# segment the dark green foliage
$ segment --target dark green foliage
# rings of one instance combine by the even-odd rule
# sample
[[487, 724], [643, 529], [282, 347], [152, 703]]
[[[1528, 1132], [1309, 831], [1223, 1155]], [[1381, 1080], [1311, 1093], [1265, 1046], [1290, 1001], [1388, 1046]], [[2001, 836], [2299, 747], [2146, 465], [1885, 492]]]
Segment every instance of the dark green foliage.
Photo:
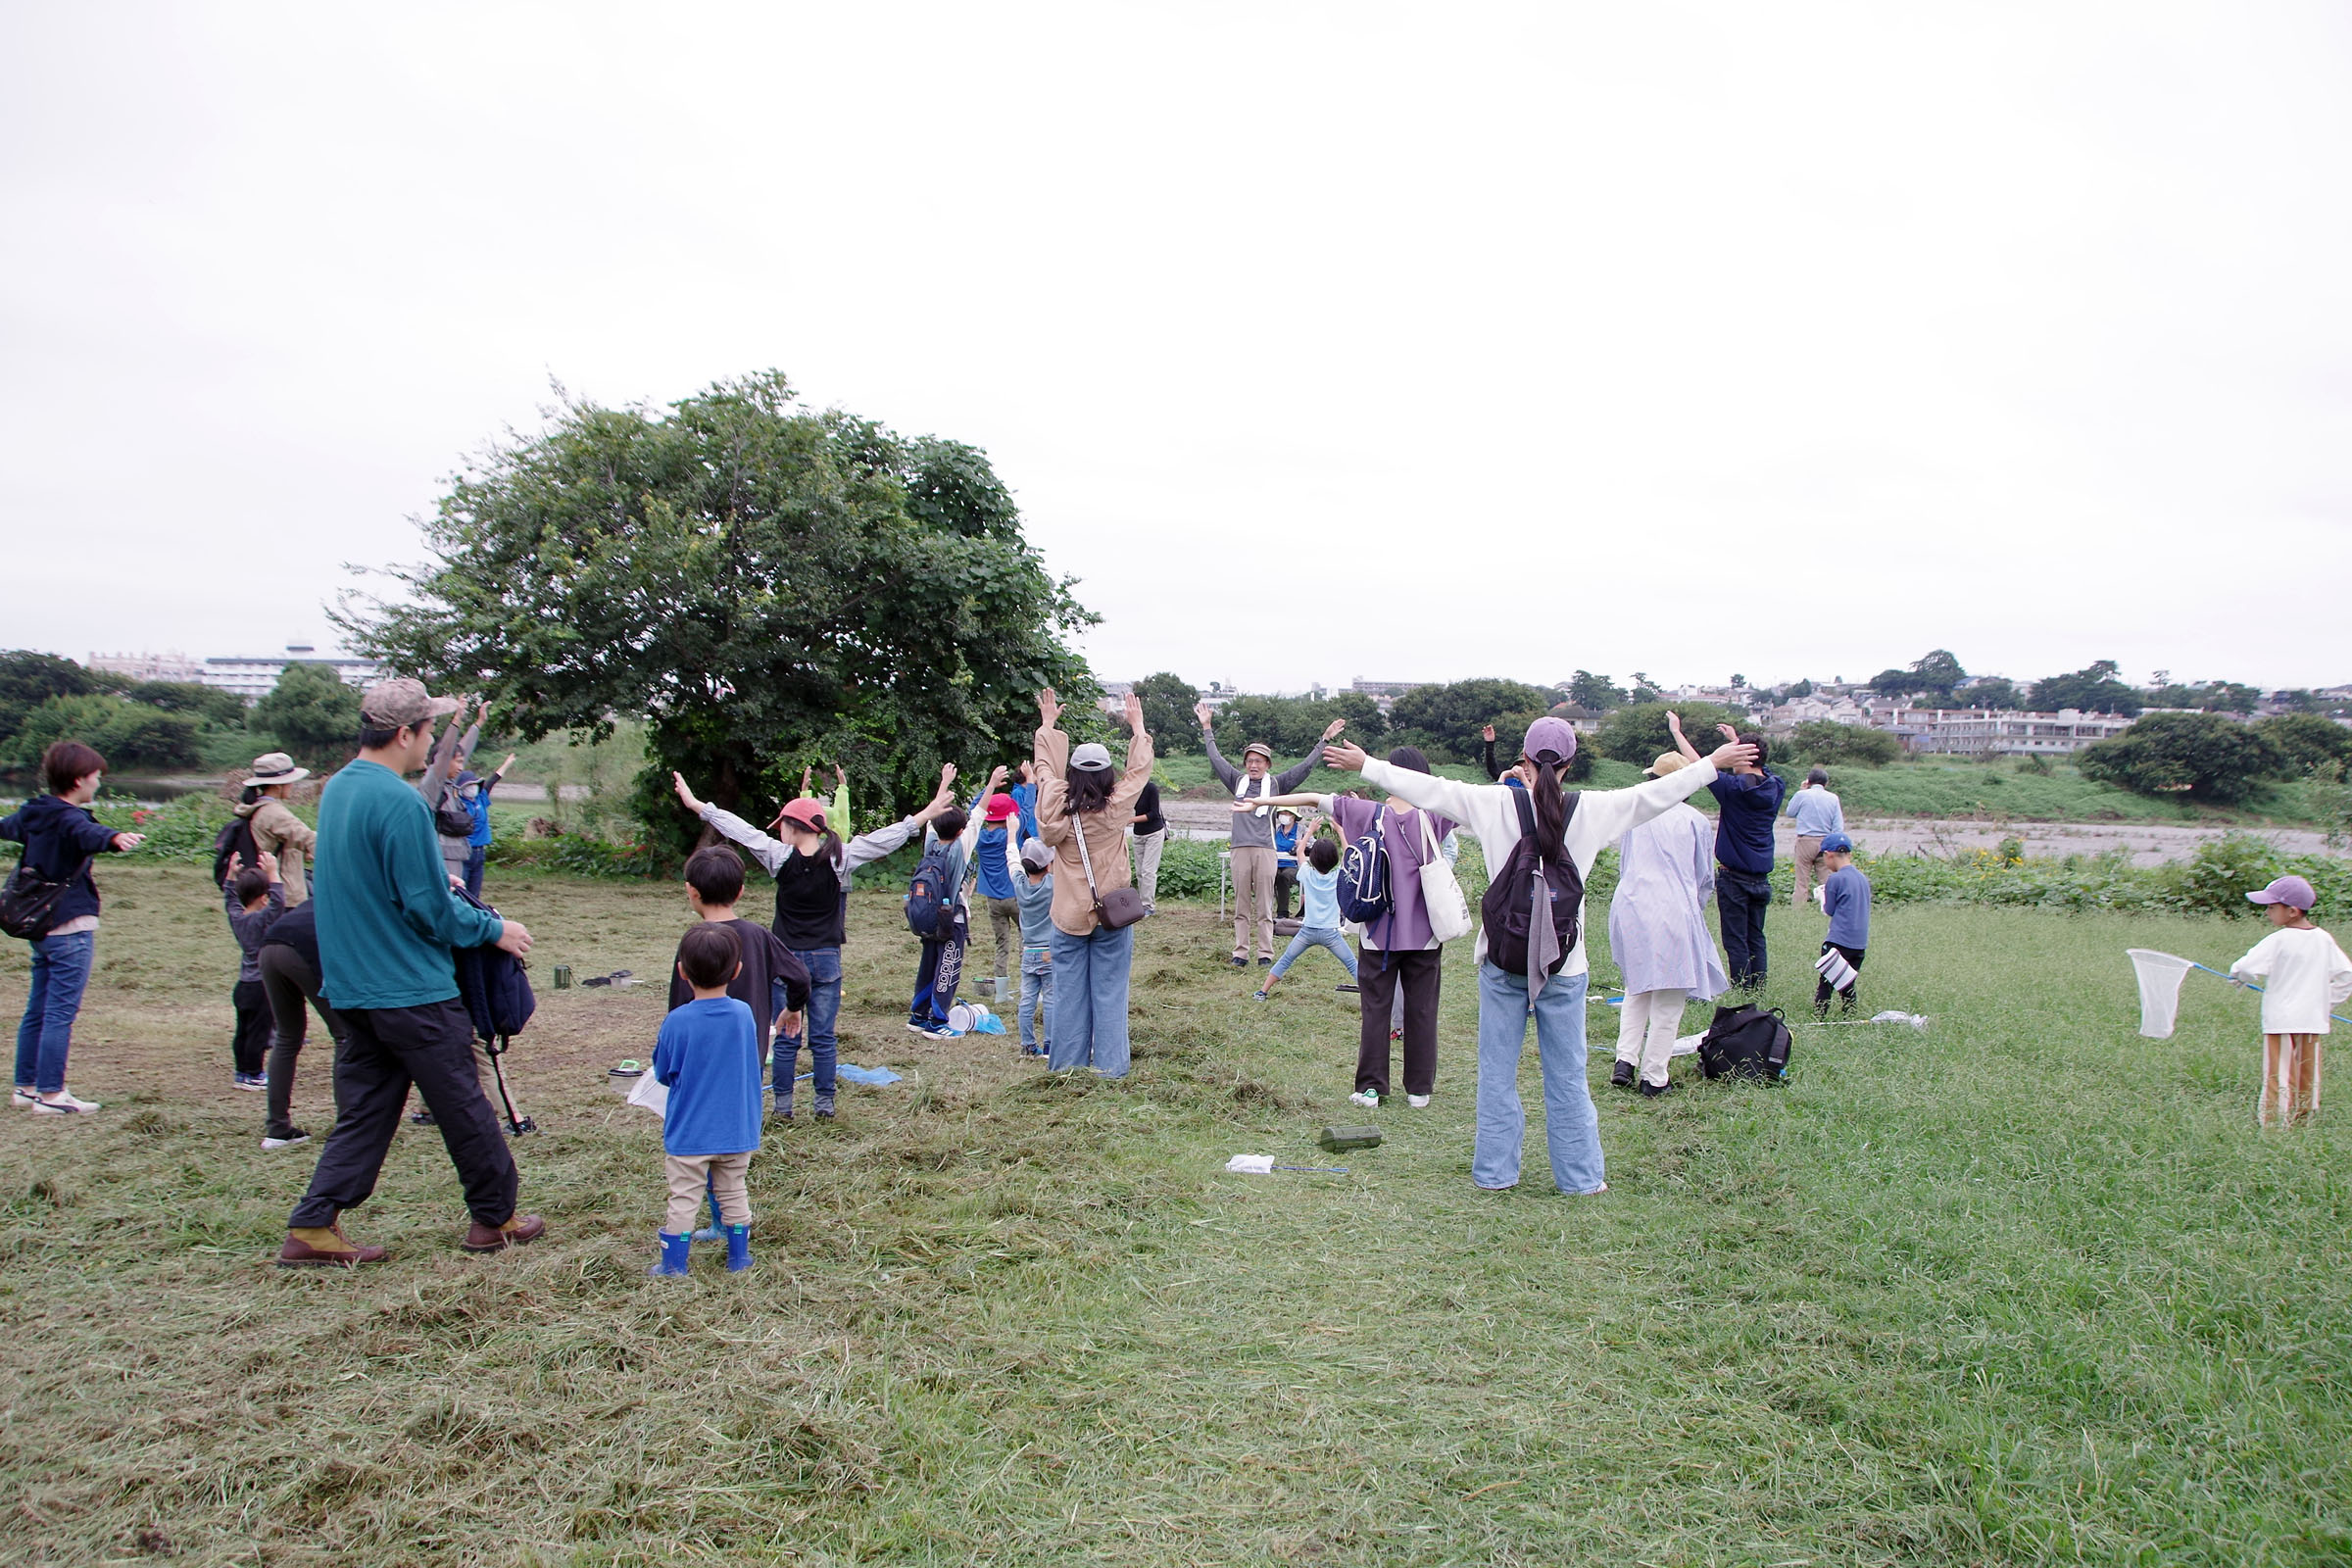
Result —
[[1730, 710], [1704, 702], [1674, 704], [1659, 702], [1632, 705], [1614, 711], [1604, 722], [1598, 736], [1598, 749], [1605, 757], [1646, 767], [1657, 756], [1675, 749], [1666, 721], [1667, 711], [1679, 714], [1686, 737], [1704, 756], [1723, 742], [1716, 725], [1739, 720]]
[[2273, 740], [2252, 727], [2219, 714], [2163, 712], [2143, 716], [2122, 735], [2093, 745], [2079, 756], [2082, 774], [2143, 795], [2183, 794], [2198, 801], [2227, 805], [2246, 799], [2263, 780], [2282, 776], [2289, 768], [2288, 756]]
[[1568, 700], [1598, 714], [1624, 705], [1628, 700], [1628, 694], [1608, 677], [1578, 669], [1569, 683]]
[[15, 734], [27, 713], [53, 698], [94, 695], [111, 689], [105, 678], [74, 662], [52, 655], [25, 650], [0, 651], [0, 738]]
[[1878, 768], [1897, 760], [1901, 754], [1901, 743], [1890, 733], [1861, 725], [1822, 720], [1797, 724], [1788, 747], [1792, 757], [1805, 762], [1823, 765], [1848, 763]]
[[759, 809], [796, 788], [804, 763], [845, 766], [864, 817], [890, 814], [927, 797], [945, 760], [968, 766], [1027, 753], [1037, 688], [1053, 685], [1083, 728], [1097, 690], [1063, 637], [1093, 619], [1023, 540], [1012, 501], [979, 450], [940, 438], [908, 438], [841, 412], [804, 413], [779, 372], [718, 384], [661, 413], [566, 402], [544, 432], [485, 455], [458, 477], [425, 530], [436, 560], [405, 577], [414, 602], [373, 606], [337, 617], [359, 647], [455, 690], [485, 689], [526, 741], [560, 731], [606, 733], [615, 715], [645, 715], [653, 762], [640, 780], [636, 804], [656, 834], [682, 841], [694, 827], [667, 797], [669, 770], [682, 770], [715, 804]]
[[2251, 686], [2232, 681], [2217, 681], [2196, 687], [2174, 683], [2147, 689], [2139, 694], [2145, 708], [2165, 708], [2239, 713], [2251, 713], [2261, 701], [2261, 693]]
[[311, 662], [288, 663], [270, 692], [257, 704], [250, 718], [254, 727], [274, 734], [303, 764], [322, 769], [338, 766], [354, 755], [360, 722], [360, 693], [345, 683], [330, 665]]
[[1553, 704], [1555, 694], [1522, 682], [1496, 678], [1476, 678], [1445, 684], [1415, 687], [1396, 698], [1388, 716], [1389, 727], [1424, 747], [1432, 759], [1474, 763], [1482, 754], [1481, 728], [1512, 714], [1540, 713]]
[[1359, 693], [1343, 691], [1323, 700], [1304, 698], [1241, 697], [1218, 710], [1219, 750], [1237, 763], [1243, 747], [1252, 741], [1262, 741], [1276, 752], [1279, 766], [1311, 754], [1319, 758], [1322, 733], [1335, 718], [1347, 720], [1345, 736], [1379, 756], [1388, 726], [1372, 698]]
[[2250, 727], [2282, 752], [2291, 772], [2304, 772], [2332, 763], [2352, 762], [2352, 728], [2315, 714], [2298, 712], [2272, 716], [2257, 721]]
[[2014, 682], [2004, 677], [1985, 678], [1952, 695], [1954, 706], [2000, 710], [2017, 710], [2024, 707], [2026, 701]]
[[1786, 688], [1782, 695], [1787, 700], [1795, 700], [1810, 696], [1815, 688], [1810, 679], [1801, 679]]
[[1200, 697], [1197, 688], [1174, 673], [1162, 671], [1149, 676], [1135, 683], [1135, 690], [1141, 702], [1147, 732], [1152, 736], [1156, 756], [1169, 756], [1201, 751], [1199, 727], [1193, 711]]
[[114, 770], [158, 770], [195, 767], [200, 760], [196, 741], [199, 722], [194, 716], [128, 702], [110, 693], [51, 698], [23, 716], [12, 735], [0, 743], [0, 766], [26, 771], [36, 765], [43, 750], [55, 741], [74, 738], [98, 749]]
[[193, 682], [158, 682], [135, 683], [123, 693], [130, 700], [170, 711], [193, 714], [205, 723], [218, 727], [243, 727], [246, 711], [242, 700], [234, 693]]
[[2326, 714], [2337, 706], [2311, 689], [2290, 689], [2272, 693], [2270, 701], [2286, 714]]
[[2143, 705], [2140, 695], [2118, 678], [2119, 667], [2114, 661], [2099, 661], [2080, 671], [2048, 677], [2034, 683], [2028, 696], [2029, 710], [2045, 712], [2073, 709], [2087, 712], [2104, 712], [2130, 717], [2139, 713]]
[[1889, 668], [1875, 676], [1871, 683], [1874, 690], [1884, 695], [1920, 695], [1936, 697], [1948, 706], [1955, 685], [1966, 676], [1966, 671], [1949, 650], [1930, 651], [1906, 669]]

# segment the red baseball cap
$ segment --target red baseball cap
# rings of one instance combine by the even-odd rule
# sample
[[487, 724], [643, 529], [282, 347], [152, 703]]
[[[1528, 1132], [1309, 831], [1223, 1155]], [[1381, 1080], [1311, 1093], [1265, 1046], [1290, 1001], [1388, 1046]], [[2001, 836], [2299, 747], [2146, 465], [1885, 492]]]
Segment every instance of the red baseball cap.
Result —
[[810, 831], [822, 833], [828, 830], [824, 805], [816, 799], [804, 797], [788, 802], [780, 810], [779, 821], [789, 820]]

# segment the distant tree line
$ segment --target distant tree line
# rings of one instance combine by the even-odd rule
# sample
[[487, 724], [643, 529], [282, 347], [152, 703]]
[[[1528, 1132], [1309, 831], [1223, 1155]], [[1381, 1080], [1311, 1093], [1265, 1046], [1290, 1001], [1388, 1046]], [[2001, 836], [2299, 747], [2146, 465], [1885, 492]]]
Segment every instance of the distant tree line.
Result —
[[[25, 650], [0, 651], [0, 770], [20, 773], [32, 769], [49, 744], [69, 737], [96, 747], [116, 769], [167, 770], [199, 765], [198, 737], [208, 729], [246, 729], [248, 712], [237, 695], [196, 683], [131, 681], [48, 654]], [[348, 744], [357, 728], [357, 698], [352, 695], [343, 739]], [[325, 665], [318, 668], [340, 688], [341, 683]]]

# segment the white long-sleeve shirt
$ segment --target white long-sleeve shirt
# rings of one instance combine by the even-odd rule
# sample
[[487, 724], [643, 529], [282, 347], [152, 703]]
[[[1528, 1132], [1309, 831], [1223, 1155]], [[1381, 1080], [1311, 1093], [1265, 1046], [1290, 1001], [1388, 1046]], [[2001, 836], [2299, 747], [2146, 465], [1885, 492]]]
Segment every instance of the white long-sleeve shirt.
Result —
[[2329, 1011], [2352, 998], [2352, 961], [2328, 932], [2320, 928], [2281, 927], [2273, 932], [2230, 966], [2232, 979], [2264, 981], [2261, 1020], [2264, 1034], [2329, 1034]]
[[[1455, 820], [1481, 842], [1491, 875], [1497, 875], [1521, 833], [1512, 788], [1502, 785], [1475, 786], [1368, 759], [1362, 771], [1366, 780], [1413, 806], [1433, 810]], [[1704, 759], [1676, 771], [1626, 789], [1579, 792], [1564, 834], [1564, 845], [1581, 878], [1588, 877], [1597, 853], [1635, 827], [1655, 817], [1703, 789], [1719, 775]], [[1558, 973], [1568, 977], [1587, 972], [1586, 911], [1580, 907], [1577, 942]], [[1487, 949], [1487, 934], [1482, 923], [1475, 955], [1483, 963]]]

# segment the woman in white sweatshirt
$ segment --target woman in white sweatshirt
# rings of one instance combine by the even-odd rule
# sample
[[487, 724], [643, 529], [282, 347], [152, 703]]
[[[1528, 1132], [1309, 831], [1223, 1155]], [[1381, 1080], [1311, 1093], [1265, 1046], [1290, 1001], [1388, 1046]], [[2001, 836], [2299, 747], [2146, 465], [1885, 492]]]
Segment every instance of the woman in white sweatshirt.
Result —
[[[1535, 976], [1508, 973], [1491, 960], [1483, 927], [1477, 945], [1481, 1006], [1477, 1128], [1472, 1174], [1481, 1189], [1507, 1190], [1519, 1181], [1526, 1122], [1516, 1078], [1530, 1017], [1536, 1024], [1545, 1102], [1546, 1137], [1553, 1180], [1563, 1194], [1590, 1195], [1606, 1191], [1604, 1161], [1586, 1073], [1585, 1006], [1589, 976], [1581, 906], [1572, 940], [1549, 970]], [[1528, 804], [1538, 845], [1549, 859], [1573, 862], [1581, 880], [1602, 847], [1704, 788], [1722, 767], [1755, 759], [1754, 747], [1729, 742], [1703, 760], [1633, 788], [1564, 795], [1562, 775], [1577, 747], [1574, 732], [1565, 721], [1547, 716], [1530, 725], [1516, 770], [1525, 788], [1474, 786], [1371, 760], [1353, 744], [1326, 748], [1328, 765], [1355, 770], [1402, 802], [1451, 817], [1481, 842], [1491, 873], [1498, 875], [1524, 833], [1518, 802]]]

